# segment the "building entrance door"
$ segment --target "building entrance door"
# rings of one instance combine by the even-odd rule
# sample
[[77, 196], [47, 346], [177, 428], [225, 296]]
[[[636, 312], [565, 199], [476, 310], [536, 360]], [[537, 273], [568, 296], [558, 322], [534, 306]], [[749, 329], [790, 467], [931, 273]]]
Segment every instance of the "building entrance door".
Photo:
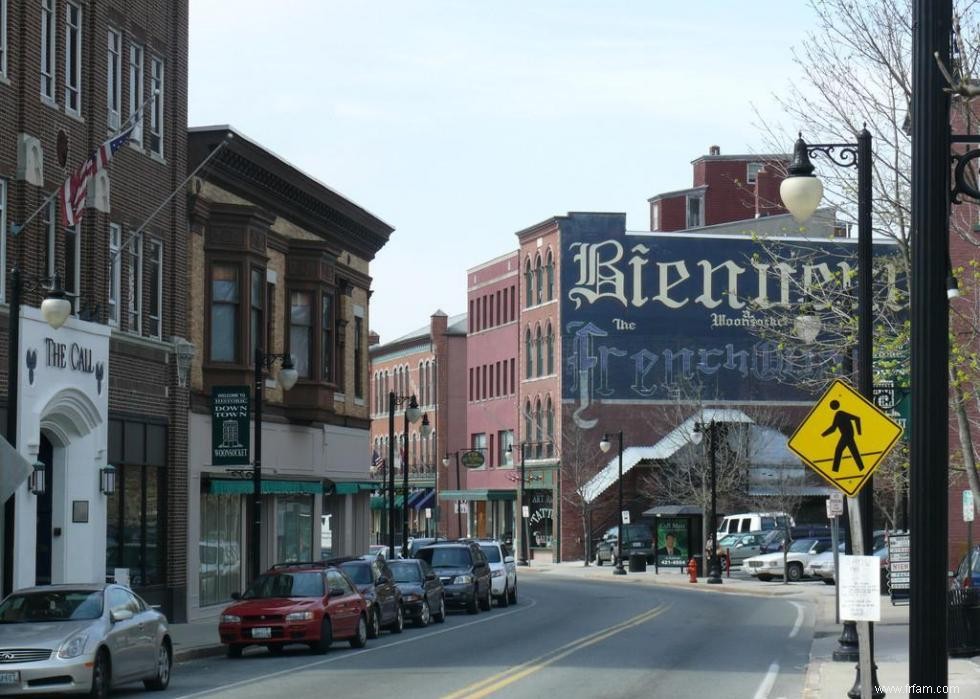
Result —
[[44, 464], [44, 477], [45, 485], [44, 492], [37, 496], [36, 505], [37, 510], [36, 525], [36, 542], [35, 585], [50, 585], [52, 580], [52, 525], [53, 489], [52, 474], [53, 447], [48, 438], [42, 433], [40, 440], [38, 457], [40, 462]]

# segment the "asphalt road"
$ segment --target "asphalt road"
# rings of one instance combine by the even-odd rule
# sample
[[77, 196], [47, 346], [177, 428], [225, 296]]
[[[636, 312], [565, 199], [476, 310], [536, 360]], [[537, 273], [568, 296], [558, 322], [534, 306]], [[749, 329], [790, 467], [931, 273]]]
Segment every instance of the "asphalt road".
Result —
[[[238, 660], [214, 658], [178, 664], [168, 692], [153, 695], [168, 698], [216, 697], [297, 699], [318, 696], [464, 699], [489, 696], [526, 698], [557, 697], [721, 697], [725, 699], [800, 698], [812, 635], [802, 604], [779, 599], [669, 589], [628, 583], [536, 578], [529, 574], [520, 581], [520, 604], [473, 616], [454, 612], [444, 624], [433, 624], [425, 629], [407, 628], [402, 635], [384, 634], [360, 651], [339, 643], [324, 656], [317, 656], [297, 645], [278, 658], [257, 647]], [[145, 696], [140, 688], [118, 690], [116, 696]]]

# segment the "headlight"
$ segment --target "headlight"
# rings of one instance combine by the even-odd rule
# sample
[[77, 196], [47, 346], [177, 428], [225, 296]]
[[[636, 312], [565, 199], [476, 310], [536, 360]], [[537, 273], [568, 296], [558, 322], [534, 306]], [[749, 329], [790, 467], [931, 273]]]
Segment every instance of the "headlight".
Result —
[[500, 577], [504, 574], [502, 570], [495, 570], [491, 572], [491, 577], [495, 578]]
[[314, 616], [313, 612], [309, 611], [305, 611], [301, 612], [296, 612], [290, 613], [285, 616], [285, 622], [300, 621], [308, 621], [313, 620]]
[[241, 617], [237, 615], [227, 614], [222, 614], [220, 618], [221, 623], [241, 623]]
[[455, 577], [453, 581], [454, 584], [468, 584], [473, 582], [473, 575], [460, 575]]
[[58, 652], [58, 657], [64, 659], [69, 659], [77, 657], [83, 653], [88, 636], [84, 633], [73, 637], [63, 643]]

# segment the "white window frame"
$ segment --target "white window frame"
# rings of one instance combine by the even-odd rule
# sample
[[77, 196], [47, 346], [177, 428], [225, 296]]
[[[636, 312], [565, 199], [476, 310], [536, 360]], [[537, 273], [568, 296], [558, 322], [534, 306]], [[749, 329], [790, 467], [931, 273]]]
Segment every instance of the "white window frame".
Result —
[[121, 258], [120, 253], [122, 241], [122, 228], [119, 224], [109, 223], [109, 248], [110, 262], [109, 275], [108, 322], [110, 326], [118, 327], [120, 311], [119, 305], [120, 291]]
[[54, 65], [56, 58], [56, 23], [55, 0], [41, 0], [41, 21], [40, 92], [42, 99], [52, 104], [55, 104], [55, 72]]
[[152, 309], [148, 309], [148, 317], [152, 325], [155, 321], [156, 325], [155, 333], [152, 329], [149, 336], [162, 339], [162, 330], [164, 301], [163, 292], [163, 274], [164, 270], [163, 261], [164, 254], [162, 241], [151, 237], [148, 242], [149, 251], [147, 263], [152, 267], [157, 266], [157, 281], [156, 288], [150, 291], [155, 292], [157, 296], [158, 307], [156, 316], [152, 313]]
[[[66, 112], [80, 117], [82, 98], [82, 20], [82, 6], [70, 1], [65, 3], [65, 67], [64, 74], [65, 84], [64, 107]], [[69, 49], [72, 33], [76, 34], [74, 43], [75, 49], [74, 56], [70, 56]], [[75, 22], [71, 21], [73, 12], [77, 12]], [[75, 106], [71, 105], [73, 95], [75, 99]]]
[[[150, 152], [162, 158], [164, 153], [164, 114], [165, 104], [164, 99], [165, 65], [163, 59], [157, 56], [151, 56], [151, 90], [155, 92], [150, 104]], [[156, 147], [153, 147], [153, 137], [156, 137]]]
[[128, 283], [129, 287], [128, 312], [128, 331], [135, 334], [142, 334], [142, 300], [143, 266], [142, 234], [133, 235], [129, 247]]
[[6, 202], [7, 181], [0, 177], [0, 302], [6, 302], [6, 241], [7, 237], [6, 224], [6, 215], [7, 211]]
[[7, 0], [0, 0], [0, 77], [7, 78], [8, 49], [7, 34], [8, 7]]
[[[703, 227], [705, 218], [704, 203], [704, 195], [700, 194], [690, 194], [685, 197], [686, 228], [692, 228]], [[692, 221], [691, 210], [691, 203], [693, 199], [699, 201], [698, 208], [698, 221]]]
[[656, 202], [652, 204], [651, 215], [652, 220], [651, 223], [651, 230], [656, 231], [660, 231], [660, 202]]
[[[145, 54], [143, 45], [131, 43], [129, 50], [129, 116], [132, 117], [142, 105], [145, 97], [144, 88], [144, 66]], [[141, 149], [143, 144], [143, 124], [141, 119], [133, 130], [130, 142]]]
[[764, 163], [760, 162], [749, 162], [746, 166], [746, 180], [747, 184], [755, 184], [757, 180], [757, 173], [764, 167]]
[[119, 129], [121, 122], [121, 83], [122, 33], [111, 27], [107, 30], [107, 102], [108, 128], [114, 130]]

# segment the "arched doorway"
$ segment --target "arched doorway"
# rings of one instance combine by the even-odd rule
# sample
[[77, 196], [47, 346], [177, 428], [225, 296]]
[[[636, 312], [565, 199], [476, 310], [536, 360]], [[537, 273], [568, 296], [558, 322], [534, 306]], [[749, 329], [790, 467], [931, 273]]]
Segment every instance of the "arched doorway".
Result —
[[53, 493], [54, 489], [53, 474], [53, 444], [43, 432], [40, 438], [38, 460], [44, 464], [44, 475], [45, 487], [44, 492], [37, 496], [36, 511], [36, 542], [35, 585], [49, 585], [52, 581], [52, 535]]

